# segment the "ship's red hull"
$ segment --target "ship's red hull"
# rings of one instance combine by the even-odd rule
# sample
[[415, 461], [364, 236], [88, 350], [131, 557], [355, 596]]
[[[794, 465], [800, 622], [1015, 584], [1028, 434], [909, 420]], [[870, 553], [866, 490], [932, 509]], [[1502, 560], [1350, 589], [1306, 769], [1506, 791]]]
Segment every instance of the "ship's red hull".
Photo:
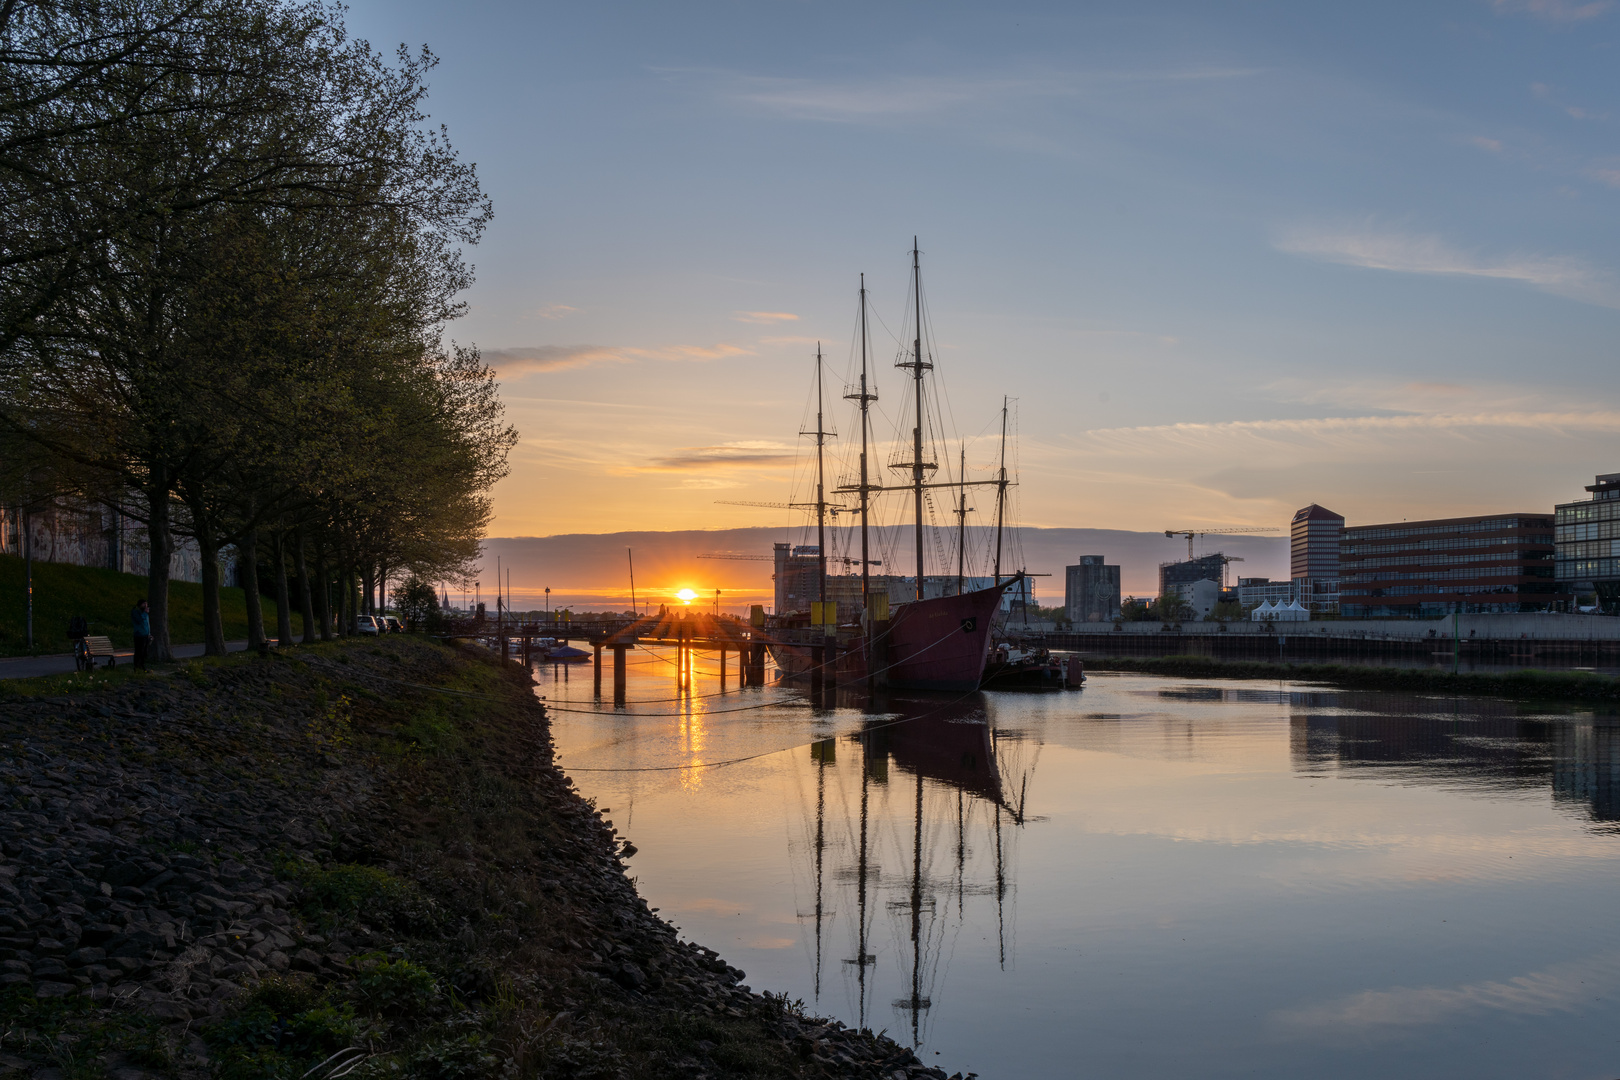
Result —
[[[970, 691], [978, 689], [986, 666], [990, 628], [1005, 586], [945, 597], [915, 601], [897, 606], [885, 637], [879, 643], [884, 653], [876, 672], [882, 684], [898, 689], [919, 690]], [[812, 664], [810, 646], [799, 644], [774, 644], [770, 649], [779, 667], [791, 678], [809, 673]], [[867, 674], [866, 651], [859, 641], [850, 641], [841, 650], [836, 669], [839, 682], [865, 681]]]

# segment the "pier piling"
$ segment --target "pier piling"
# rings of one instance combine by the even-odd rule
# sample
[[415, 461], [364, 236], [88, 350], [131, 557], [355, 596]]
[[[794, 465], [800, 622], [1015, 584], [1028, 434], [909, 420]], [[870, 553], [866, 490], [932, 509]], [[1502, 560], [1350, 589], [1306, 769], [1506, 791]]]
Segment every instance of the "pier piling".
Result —
[[836, 708], [838, 645], [837, 638], [829, 633], [825, 643], [825, 671], [823, 689], [824, 698], [823, 708]]

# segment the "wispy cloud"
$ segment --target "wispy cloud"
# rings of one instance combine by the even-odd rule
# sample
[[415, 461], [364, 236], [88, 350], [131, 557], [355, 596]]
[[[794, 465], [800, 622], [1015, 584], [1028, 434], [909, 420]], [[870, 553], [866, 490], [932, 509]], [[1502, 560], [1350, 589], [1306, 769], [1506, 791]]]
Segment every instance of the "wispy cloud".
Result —
[[532, 374], [553, 372], [604, 364], [618, 364], [649, 360], [676, 361], [706, 361], [752, 354], [752, 350], [729, 344], [722, 343], [708, 346], [682, 345], [654, 348], [590, 345], [547, 345], [486, 350], [481, 355], [504, 378], [517, 378]]
[[1302, 438], [1324, 443], [1340, 438], [1407, 431], [1421, 434], [1474, 429], [1520, 429], [1552, 435], [1567, 434], [1578, 431], [1609, 432], [1620, 426], [1620, 410], [1538, 412], [1486, 411], [1470, 413], [1419, 413], [1391, 416], [1326, 417], [1178, 424], [1090, 430], [1084, 436], [1098, 446], [1114, 445], [1133, 454], [1144, 439], [1165, 444], [1190, 441], [1205, 444], [1212, 436], [1260, 441], [1296, 442]]
[[1500, 140], [1481, 136], [1472, 136], [1464, 140], [1470, 144], [1493, 153], [1501, 153], [1503, 149], [1503, 144]]
[[779, 443], [763, 441], [741, 441], [709, 446], [684, 447], [656, 459], [643, 469], [678, 472], [723, 469], [775, 467], [791, 463], [794, 457], [793, 448]]
[[1593, 179], [1612, 187], [1620, 188], [1620, 167], [1611, 161], [1601, 165], [1590, 168], [1586, 171], [1586, 175]]
[[1576, 257], [1527, 254], [1491, 256], [1454, 248], [1437, 236], [1409, 234], [1371, 227], [1327, 228], [1305, 226], [1282, 231], [1273, 242], [1278, 250], [1351, 266], [1407, 273], [1491, 278], [1521, 282], [1550, 293], [1601, 306], [1620, 308], [1620, 284], [1610, 272], [1597, 268]]
[[773, 325], [785, 322], [795, 322], [799, 320], [798, 314], [782, 312], [756, 311], [739, 311], [734, 313], [733, 321], [745, 323]]
[[580, 309], [572, 306], [560, 304], [553, 304], [543, 307], [534, 313], [535, 317], [547, 320], [555, 320], [565, 318], [570, 315], [578, 313]]
[[893, 76], [888, 78], [838, 81], [740, 75], [728, 72], [669, 71], [673, 74], [715, 76], [731, 84], [723, 93], [735, 100], [796, 118], [840, 122], [874, 121], [941, 114], [969, 106], [977, 107], [1044, 98], [1073, 98], [1101, 86], [1152, 83], [1189, 83], [1242, 78], [1259, 74], [1262, 69], [1212, 66], [1103, 72], [1060, 72], [1044, 75]]
[[1603, 120], [1607, 118], [1607, 114], [1592, 111], [1579, 106], [1572, 105], [1557, 98], [1550, 87], [1541, 83], [1531, 83], [1530, 88], [1532, 96], [1539, 100], [1560, 110], [1572, 118], [1580, 120]]
[[1568, 415], [1570, 402], [1560, 399], [1556, 390], [1548, 388], [1544, 390], [1522, 384], [1475, 381], [1464, 382], [1378, 378], [1336, 380], [1285, 378], [1274, 380], [1258, 388], [1261, 394], [1275, 401], [1360, 411], [1371, 410], [1393, 414], [1420, 414], [1428, 416], [1475, 416]]
[[1467, 1013], [1500, 1013], [1536, 1016], [1584, 1010], [1620, 984], [1620, 954], [1610, 953], [1548, 967], [1506, 979], [1473, 982], [1450, 987], [1402, 987], [1358, 993], [1320, 1004], [1280, 1011], [1271, 1018], [1280, 1025], [1316, 1037], [1326, 1034], [1352, 1039], [1452, 1021]]
[[1567, 0], [1492, 0], [1492, 5], [1499, 14], [1525, 14], [1549, 21], [1565, 23], [1582, 21], [1600, 16], [1613, 7], [1613, 0], [1588, 0], [1584, 2], [1571, 2]]

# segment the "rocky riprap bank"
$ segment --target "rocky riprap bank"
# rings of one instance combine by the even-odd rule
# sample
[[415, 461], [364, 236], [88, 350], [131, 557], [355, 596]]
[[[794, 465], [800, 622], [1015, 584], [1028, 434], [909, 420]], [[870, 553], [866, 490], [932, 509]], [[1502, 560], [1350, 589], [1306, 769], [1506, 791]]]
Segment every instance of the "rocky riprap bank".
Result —
[[804, 1015], [797, 1003], [751, 991], [715, 952], [681, 940], [634, 892], [614, 830], [554, 767], [546, 720], [525, 672], [422, 639], [394, 637], [302, 648], [269, 659], [234, 657], [142, 676], [129, 672], [0, 686], [0, 1074], [42, 1080], [160, 1076], [334, 1080], [340, 1077], [820, 1077], [945, 1078], [891, 1040]]

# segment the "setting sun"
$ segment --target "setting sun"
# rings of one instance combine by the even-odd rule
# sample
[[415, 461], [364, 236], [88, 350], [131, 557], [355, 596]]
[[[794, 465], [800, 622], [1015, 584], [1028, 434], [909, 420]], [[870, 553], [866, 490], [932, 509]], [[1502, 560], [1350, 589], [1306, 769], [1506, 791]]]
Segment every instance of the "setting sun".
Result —
[[696, 598], [697, 594], [690, 588], [683, 588], [676, 593], [677, 597], [681, 599], [683, 603], [690, 604], [692, 600]]

